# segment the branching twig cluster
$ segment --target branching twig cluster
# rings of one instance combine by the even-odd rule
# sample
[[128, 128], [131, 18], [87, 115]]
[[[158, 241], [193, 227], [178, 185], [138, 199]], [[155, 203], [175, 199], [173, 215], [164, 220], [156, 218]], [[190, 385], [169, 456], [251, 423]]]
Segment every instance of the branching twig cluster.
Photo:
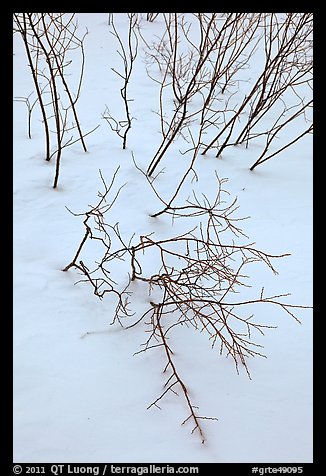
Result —
[[131, 126], [133, 118], [130, 113], [129, 104], [132, 100], [128, 98], [128, 88], [134, 64], [138, 51], [138, 38], [136, 32], [137, 18], [137, 14], [133, 13], [128, 13], [128, 37], [127, 46], [126, 48], [116, 28], [113, 15], [110, 20], [110, 26], [112, 26], [112, 35], [118, 40], [119, 48], [117, 51], [123, 62], [123, 71], [120, 72], [113, 68], [112, 69], [123, 81], [123, 85], [120, 91], [124, 106], [125, 114], [126, 118], [122, 120], [117, 120], [112, 116], [107, 105], [102, 117], [108, 122], [110, 127], [123, 141], [122, 146], [125, 150], [127, 146], [127, 136]]
[[[210, 14], [198, 13], [192, 15], [192, 20], [186, 20], [185, 14], [162, 14], [166, 25], [163, 35], [154, 43], [150, 45], [144, 40], [147, 47], [147, 73], [159, 86], [159, 114], [161, 126], [162, 141], [147, 169], [147, 174], [151, 176], [169, 148], [180, 134], [191, 146], [195, 157], [201, 149], [202, 155], [212, 148], [217, 148], [217, 156], [221, 155], [225, 148], [233, 145], [246, 144], [260, 136], [265, 136], [266, 140], [263, 152], [251, 169], [264, 162], [299, 140], [312, 130], [312, 125], [284, 144], [270, 156], [265, 157], [273, 141], [299, 117], [303, 115], [311, 124], [311, 116], [306, 114], [311, 106], [312, 60], [311, 54], [312, 14], [307, 13], [269, 14], [252, 14], [244, 13]], [[248, 68], [258, 48], [263, 51], [264, 59], [262, 69], [250, 90], [243, 93], [243, 99], [239, 101], [240, 85], [244, 78], [238, 74]], [[262, 118], [268, 119], [276, 114], [277, 118], [270, 128], [261, 130]], [[174, 105], [173, 114], [168, 113], [165, 106], [172, 98]], [[154, 64], [158, 73], [152, 72]], [[204, 136], [212, 137], [207, 142]]]
[[[256, 47], [256, 36], [260, 19], [260, 14], [252, 15], [237, 13], [228, 14], [222, 17], [215, 13], [211, 14], [200, 13], [192, 15], [192, 21], [186, 21], [184, 14], [163, 14], [166, 26], [165, 32], [159, 42], [152, 44], [147, 54], [149, 64], [157, 64], [161, 76], [155, 78], [148, 69], [149, 76], [159, 84], [159, 96], [161, 128], [163, 139], [147, 170], [148, 175], [152, 175], [166, 152], [178, 136], [188, 130], [190, 125], [195, 123], [198, 128], [198, 136], [195, 142], [194, 148], [197, 154], [202, 142], [202, 137], [211, 125], [218, 126], [220, 118], [226, 111], [220, 109], [217, 98], [218, 93], [223, 94], [232, 83], [233, 77], [240, 69], [246, 66]], [[168, 118], [164, 107], [166, 94], [171, 94], [175, 106], [172, 116]], [[200, 39], [196, 41], [196, 34]]]
[[[76, 108], [76, 104], [80, 96], [84, 70], [85, 57], [84, 50], [84, 41], [87, 31], [81, 38], [77, 36], [77, 24], [75, 20], [75, 14], [53, 13], [14, 13], [15, 27], [22, 37], [32, 75], [37, 97], [37, 101], [41, 110], [44, 128], [46, 149], [45, 156], [46, 160], [50, 161], [52, 157], [56, 155], [56, 167], [53, 188], [57, 187], [58, 183], [62, 150], [75, 142], [80, 141], [84, 150], [87, 150], [84, 138], [89, 132], [85, 135], [82, 131]], [[72, 61], [69, 54], [74, 50], [79, 50], [81, 57], [81, 68], [76, 90], [73, 92], [67, 80], [67, 69]], [[56, 150], [51, 152], [51, 128], [53, 124], [56, 140]], [[30, 122], [32, 110], [35, 104], [30, 105], [26, 97], [29, 114], [29, 136], [31, 132]], [[76, 129], [79, 137], [75, 140], [72, 134], [67, 140], [66, 135]]]
[[[313, 66], [311, 54], [312, 20], [312, 14], [307, 13], [303, 14], [288, 13], [283, 19], [276, 14], [266, 14], [262, 16], [262, 25], [265, 57], [262, 72], [233, 115], [224, 125], [201, 153], [205, 154], [221, 138], [223, 143], [218, 147], [217, 156], [221, 155], [226, 147], [245, 143], [247, 147], [250, 140], [263, 136], [267, 137], [265, 147], [261, 155], [253, 165], [251, 170], [294, 143], [304, 135], [312, 131], [312, 125], [302, 134], [301, 132], [291, 141], [268, 157], [263, 159], [278, 133], [302, 115], [311, 122], [311, 118], [306, 114], [312, 105], [312, 100], [306, 98], [307, 91], [311, 97], [312, 81], [312, 70]], [[276, 120], [268, 130], [258, 131], [262, 118], [270, 116], [273, 112], [280, 110]], [[246, 116], [246, 120], [236, 139], [232, 140], [236, 124]], [[286, 93], [288, 98], [290, 92], [297, 101], [291, 106], [284, 99]]]
[[[187, 387], [178, 369], [171, 343], [172, 331], [178, 326], [186, 326], [207, 334], [213, 348], [218, 347], [220, 353], [232, 358], [238, 372], [241, 363], [250, 378], [247, 362], [248, 357], [262, 355], [261, 345], [253, 341], [254, 334], [264, 334], [264, 330], [273, 326], [260, 324], [254, 320], [253, 315], [247, 315], [245, 308], [265, 302], [281, 308], [294, 319], [298, 320], [295, 311], [306, 306], [288, 304], [284, 299], [288, 294], [265, 296], [263, 286], [255, 299], [237, 299], [241, 288], [249, 286], [245, 268], [252, 262], [263, 262], [276, 274], [272, 260], [286, 255], [271, 255], [255, 248], [253, 243], [241, 244], [234, 241], [245, 237], [234, 214], [237, 209], [236, 200], [229, 204], [224, 201], [224, 181], [217, 178], [217, 193], [213, 201], [203, 194], [200, 199], [194, 194], [185, 206], [171, 208], [174, 217], [200, 220], [199, 224], [184, 233], [163, 239], [155, 239], [152, 232], [137, 239], [134, 235], [126, 242], [121, 235], [118, 223], [110, 226], [105, 217], [115, 203], [121, 188], [110, 198], [117, 171], [108, 187], [101, 176], [105, 192], [100, 194], [100, 201], [88, 211], [77, 216], [84, 216], [85, 233], [73, 259], [63, 270], [75, 268], [83, 275], [82, 281], [90, 283], [96, 296], [102, 299], [107, 293], [116, 295], [117, 303], [112, 323], [119, 322], [123, 327], [127, 317], [127, 329], [142, 323], [146, 324], [148, 337], [139, 352], [146, 352], [151, 349], [162, 350], [165, 359], [164, 372], [167, 376], [162, 393], [148, 407], [157, 406], [166, 394], [181, 392], [188, 408], [188, 414], [183, 423], [192, 420], [194, 433], [197, 429], [203, 443], [205, 439], [201, 423], [203, 419], [216, 419], [199, 415], [197, 407], [193, 404]], [[148, 290], [148, 307], [142, 314], [135, 317], [131, 309], [134, 283], [138, 281], [144, 283]], [[80, 259], [86, 243], [94, 240], [102, 245], [103, 251], [93, 268]], [[124, 283], [119, 284], [112, 278], [116, 260], [123, 261], [128, 265], [129, 270]], [[146, 256], [149, 252], [156, 269], [146, 270]], [[234, 238], [230, 241], [225, 240], [231, 233]]]

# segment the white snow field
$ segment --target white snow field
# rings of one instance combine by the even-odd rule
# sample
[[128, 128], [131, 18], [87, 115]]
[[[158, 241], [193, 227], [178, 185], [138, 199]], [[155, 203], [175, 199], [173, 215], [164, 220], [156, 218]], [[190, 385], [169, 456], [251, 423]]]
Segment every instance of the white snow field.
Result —
[[[21, 101], [14, 102], [14, 461], [36, 463], [94, 462], [197, 463], [277, 462], [288, 463], [312, 462], [312, 313], [310, 309], [298, 312], [301, 325], [276, 306], [259, 304], [253, 308], [257, 322], [279, 327], [265, 331], [265, 336], [255, 335], [255, 341], [263, 346], [267, 359], [256, 357], [248, 360], [252, 381], [241, 367], [238, 375], [231, 359], [219, 355], [219, 346], [213, 349], [206, 335], [182, 326], [175, 329], [172, 346], [177, 364], [194, 403], [200, 407], [200, 414], [219, 420], [201, 422], [207, 440], [203, 445], [197, 433], [191, 434], [192, 423], [181, 425], [188, 412], [183, 396], [170, 394], [160, 401], [161, 409], [146, 407], [161, 394], [165, 380], [162, 372], [165, 365], [163, 351], [155, 349], [133, 356], [147, 339], [143, 322], [128, 330], [111, 324], [115, 306], [114, 296], [109, 294], [100, 302], [88, 284], [75, 284], [81, 276], [72, 268], [66, 273], [61, 271], [72, 259], [84, 233], [82, 218], [71, 215], [65, 207], [79, 214], [98, 202], [98, 190], [103, 190], [99, 169], [108, 184], [119, 165], [115, 189], [126, 183], [110, 212], [109, 223], [119, 222], [123, 237], [139, 236], [155, 232], [155, 236], [167, 236], [192, 227], [165, 216], [149, 217], [162, 207], [144, 177], [132, 162], [132, 151], [139, 166], [145, 171], [160, 142], [158, 107], [158, 85], [146, 75], [141, 41], [129, 88], [130, 105], [133, 121], [126, 150], [122, 150], [122, 142], [101, 117], [107, 104], [113, 115], [124, 117], [120, 94], [121, 80], [110, 68], [122, 69], [117, 42], [111, 32], [106, 13], [77, 13], [79, 31], [83, 34], [86, 25], [89, 32], [85, 40], [85, 74], [77, 109], [84, 132], [101, 125], [95, 132], [86, 137], [88, 152], [84, 153], [79, 142], [63, 150], [58, 189], [52, 189], [55, 163], [44, 161], [44, 139], [40, 113], [35, 107], [32, 120], [32, 139], [27, 139], [27, 109]], [[302, 140], [251, 172], [249, 168], [258, 156], [259, 145], [228, 147], [221, 158], [215, 158], [213, 150], [195, 160], [198, 183], [187, 181], [178, 198], [181, 205], [193, 189], [212, 198], [216, 187], [215, 170], [220, 178], [229, 178], [225, 186], [232, 199], [238, 197], [238, 217], [250, 216], [240, 225], [256, 247], [272, 254], [292, 253], [274, 262], [278, 276], [262, 265], [248, 266], [253, 296], [264, 286], [266, 295], [292, 293], [287, 302], [312, 306], [312, 137], [305, 136]], [[157, 171], [165, 168], [154, 182], [162, 195], [169, 198], [187, 166], [187, 157], [178, 153], [188, 145], [179, 139], [167, 152]], [[34, 90], [21, 38], [14, 34], [14, 97], [26, 96]], [[165, 25], [159, 16], [154, 22], [140, 21], [143, 34], [148, 40], [159, 34]], [[132, 307], [136, 314], [149, 297], [137, 283]], [[127, 27], [127, 15], [120, 12], [114, 16], [117, 29], [122, 33]], [[83, 256], [85, 262], [97, 259], [96, 249], [90, 246]], [[77, 57], [69, 67], [72, 81], [80, 69]], [[121, 280], [126, 279], [123, 266], [115, 265]]]

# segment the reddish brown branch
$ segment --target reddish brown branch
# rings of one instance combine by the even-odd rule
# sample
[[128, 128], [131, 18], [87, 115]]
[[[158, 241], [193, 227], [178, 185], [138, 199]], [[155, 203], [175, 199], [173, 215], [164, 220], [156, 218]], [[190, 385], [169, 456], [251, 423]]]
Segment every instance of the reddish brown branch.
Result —
[[[183, 207], [174, 207], [173, 212], [184, 217], [200, 217], [201, 224], [179, 235], [157, 240], [152, 233], [141, 237], [133, 243], [134, 235], [127, 244], [121, 235], [118, 224], [109, 225], [104, 217], [116, 199], [107, 201], [115, 179], [116, 173], [108, 187], [101, 174], [104, 190], [100, 195], [100, 202], [84, 214], [85, 233], [72, 261], [64, 270], [75, 268], [84, 276], [83, 282], [87, 282], [92, 286], [94, 294], [102, 300], [107, 294], [116, 296], [117, 300], [113, 321], [117, 321], [123, 326], [123, 318], [129, 318], [127, 329], [143, 324], [147, 326], [147, 340], [136, 354], [163, 349], [165, 356], [164, 373], [168, 372], [162, 393], [147, 407], [159, 407], [159, 403], [170, 392], [176, 395], [179, 388], [186, 402], [189, 414], [182, 422], [194, 421], [192, 432], [198, 431], [203, 443], [205, 439], [201, 420], [216, 420], [209, 417], [199, 416], [196, 407], [191, 400], [188, 388], [178, 370], [176, 360], [169, 341], [176, 326], [186, 325], [206, 334], [213, 348], [218, 344], [220, 353], [231, 357], [238, 372], [241, 364], [251, 379], [247, 361], [249, 357], [259, 356], [264, 357], [261, 344], [254, 342], [255, 334], [262, 335], [274, 326], [255, 322], [251, 313], [248, 317], [244, 310], [250, 306], [263, 303], [275, 305], [299, 322], [296, 311], [308, 308], [308, 306], [289, 304], [283, 301], [287, 294], [265, 296], [263, 287], [256, 299], [239, 298], [239, 292], [248, 286], [245, 270], [251, 262], [263, 262], [276, 274], [272, 260], [286, 255], [271, 255], [255, 248], [252, 243], [245, 244], [225, 243], [222, 235], [227, 231], [239, 236], [241, 230], [234, 224], [232, 214], [237, 208], [234, 201], [229, 204], [222, 203], [222, 180], [216, 196], [211, 202], [205, 194], [201, 201], [194, 194], [194, 200]], [[144, 312], [130, 323], [133, 314], [130, 308], [136, 282], [147, 287], [149, 298]], [[90, 240], [96, 240], [103, 250], [95, 266], [88, 266], [80, 259], [85, 243]], [[116, 260], [127, 261], [126, 279], [123, 287], [112, 278], [113, 264]], [[158, 267], [155, 273], [145, 273], [141, 265], [149, 250]]]

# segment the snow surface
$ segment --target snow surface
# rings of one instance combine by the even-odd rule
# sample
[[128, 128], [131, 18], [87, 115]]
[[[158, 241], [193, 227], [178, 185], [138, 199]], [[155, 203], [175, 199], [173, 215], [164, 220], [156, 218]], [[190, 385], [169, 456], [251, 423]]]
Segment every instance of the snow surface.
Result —
[[[132, 149], [138, 164], [145, 169], [159, 143], [159, 119], [150, 111], [157, 110], [157, 86], [145, 76], [140, 51], [130, 89], [132, 115], [136, 117], [129, 135], [127, 151], [121, 150], [121, 141], [100, 117], [107, 103], [113, 114], [122, 113], [121, 99], [118, 91], [121, 81], [109, 68], [121, 66], [114, 37], [110, 34], [105, 13], [78, 15], [80, 31], [87, 25], [89, 32], [86, 41], [86, 68], [81, 97], [77, 105], [84, 131], [101, 124], [99, 128], [87, 137], [88, 153], [83, 153], [78, 143], [64, 151], [58, 190], [53, 190], [54, 162], [46, 163], [43, 159], [43, 132], [38, 111], [34, 112], [32, 141], [26, 138], [26, 111], [23, 103], [14, 102], [14, 462], [181, 462], [272, 462], [295, 463], [312, 461], [312, 313], [308, 310], [301, 314], [301, 326], [276, 307], [258, 305], [254, 312], [259, 322], [279, 326], [259, 338], [268, 359], [254, 358], [249, 363], [252, 380], [242, 370], [238, 376], [231, 361], [220, 356], [217, 349], [212, 350], [205, 336], [190, 329], [176, 329], [173, 343], [179, 368], [187, 383], [194, 403], [200, 406], [202, 415], [218, 417], [218, 422], [206, 421], [203, 426], [207, 441], [203, 446], [196, 435], [191, 435], [191, 425], [179, 425], [188, 414], [182, 397], [168, 396], [162, 403], [162, 410], [145, 408], [161, 393], [164, 382], [162, 353], [151, 351], [134, 356], [146, 338], [142, 324], [127, 331], [118, 326], [110, 326], [114, 308], [113, 297], [100, 302], [85, 284], [74, 285], [79, 275], [72, 269], [65, 274], [60, 270], [72, 260], [83, 233], [82, 220], [72, 216], [65, 207], [75, 212], [82, 212], [97, 201], [97, 191], [102, 189], [99, 168], [108, 183], [116, 167], [120, 165], [116, 186], [127, 183], [112, 211], [112, 223], [119, 221], [123, 236], [140, 235], [154, 231], [157, 235], [170, 233], [171, 219], [163, 217], [152, 219], [149, 214], [160, 210], [160, 205], [140, 172], [135, 169], [131, 156]], [[243, 229], [260, 249], [276, 254], [290, 252], [291, 256], [275, 262], [280, 274], [276, 277], [261, 267], [252, 267], [252, 283], [273, 293], [292, 292], [291, 303], [312, 304], [312, 151], [310, 137], [251, 172], [249, 168], [255, 159], [252, 148], [227, 148], [222, 159], [215, 159], [213, 152], [197, 159], [198, 184], [188, 185], [179, 198], [186, 197], [194, 186], [214, 196], [214, 171], [228, 179], [227, 188], [232, 197], [238, 196], [241, 216], [251, 216], [243, 225]], [[184, 156], [179, 156], [177, 144], [171, 148], [162, 162], [165, 169], [156, 182], [162, 194], [168, 197], [185, 167]], [[26, 96], [34, 89], [20, 39], [14, 35], [14, 96]], [[146, 35], [154, 35], [163, 24], [158, 18], [154, 23], [143, 22]], [[115, 14], [117, 28], [126, 28], [126, 14]], [[135, 308], [148, 299], [140, 287]]]

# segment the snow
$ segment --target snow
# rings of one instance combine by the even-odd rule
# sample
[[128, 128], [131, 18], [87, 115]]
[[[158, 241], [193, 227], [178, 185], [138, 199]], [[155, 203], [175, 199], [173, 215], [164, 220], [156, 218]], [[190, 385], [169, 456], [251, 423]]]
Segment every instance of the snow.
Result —
[[[203, 446], [197, 435], [191, 435], [191, 424], [180, 426], [188, 414], [182, 396], [167, 396], [162, 403], [162, 410], [146, 407], [162, 392], [164, 361], [160, 352], [150, 351], [134, 356], [146, 338], [142, 324], [126, 331], [118, 325], [110, 326], [115, 305], [110, 294], [101, 303], [86, 284], [74, 285], [80, 276], [71, 268], [66, 274], [61, 271], [72, 259], [83, 235], [82, 219], [71, 216], [66, 207], [79, 214], [97, 202], [97, 191], [103, 189], [99, 174], [100, 170], [108, 183], [119, 164], [116, 188], [126, 183], [110, 213], [111, 224], [119, 220], [122, 236], [141, 235], [154, 231], [157, 236], [167, 236], [171, 231], [171, 218], [150, 218], [149, 214], [160, 210], [160, 205], [143, 176], [135, 167], [130, 154], [133, 150], [137, 164], [145, 169], [159, 144], [159, 121], [152, 111], [157, 109], [157, 86], [146, 77], [140, 51], [130, 86], [131, 112], [136, 117], [128, 138], [128, 149], [121, 150], [121, 141], [101, 118], [107, 103], [113, 115], [123, 113], [119, 89], [122, 80], [109, 69], [121, 67], [114, 37], [109, 32], [106, 13], [78, 13], [80, 32], [87, 25], [85, 76], [80, 101], [76, 104], [84, 131], [101, 124], [99, 128], [86, 138], [88, 152], [84, 154], [78, 143], [64, 150], [58, 189], [52, 189], [55, 162], [46, 163], [43, 159], [43, 132], [38, 111], [34, 111], [31, 141], [26, 136], [26, 112], [24, 104], [14, 101], [14, 461], [35, 463], [48, 462], [137, 462], [159, 463], [241, 462], [312, 462], [312, 312], [300, 312], [301, 326], [275, 306], [258, 305], [254, 310], [257, 321], [279, 326], [258, 339], [268, 359], [254, 358], [249, 363], [252, 380], [242, 370], [238, 376], [231, 361], [220, 356], [217, 349], [212, 350], [205, 335], [183, 327], [175, 330], [173, 343], [178, 365], [195, 404], [200, 406], [201, 414], [218, 418], [217, 422], [205, 421], [203, 427], [207, 440]], [[198, 157], [195, 167], [200, 182], [188, 185], [178, 199], [186, 198], [192, 187], [214, 196], [214, 172], [229, 179], [226, 186], [232, 197], [238, 196], [240, 216], [249, 216], [242, 228], [259, 249], [276, 254], [290, 252], [291, 256], [276, 261], [277, 276], [259, 266], [252, 266], [251, 280], [258, 289], [263, 285], [269, 294], [291, 292], [291, 303], [312, 305], [312, 151], [310, 138], [306, 138], [286, 151], [250, 172], [249, 168], [254, 161], [252, 148], [226, 148], [222, 159], [216, 159], [213, 153]], [[179, 144], [175, 144], [161, 162], [165, 169], [155, 182], [164, 197], [170, 197], [177, 179], [185, 168], [185, 157], [178, 154]], [[26, 96], [34, 89], [20, 38], [14, 35], [14, 96]], [[146, 35], [155, 35], [162, 24], [158, 18], [154, 23], [143, 22]], [[135, 291], [135, 309], [148, 298], [138, 283], [139, 292]], [[125, 14], [115, 14], [118, 28], [126, 28]], [[177, 223], [172, 230], [175, 234], [181, 225]]]

